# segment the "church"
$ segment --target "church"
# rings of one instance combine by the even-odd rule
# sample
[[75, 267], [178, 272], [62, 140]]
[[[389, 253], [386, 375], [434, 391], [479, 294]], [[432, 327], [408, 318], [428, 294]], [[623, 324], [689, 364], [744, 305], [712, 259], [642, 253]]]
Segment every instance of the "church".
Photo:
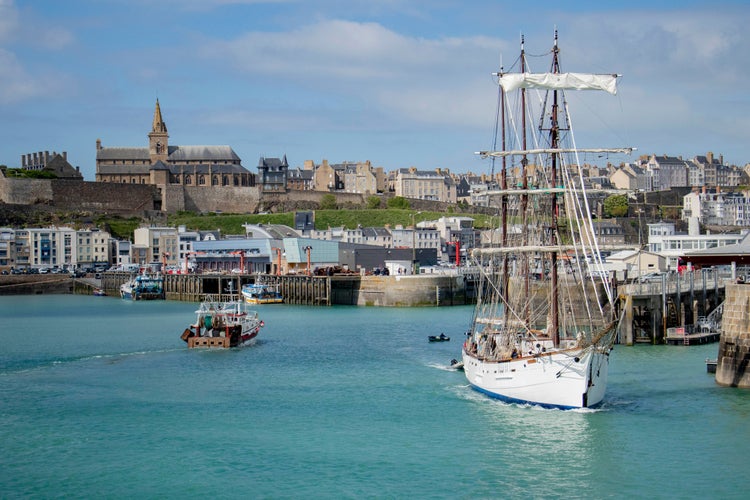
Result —
[[240, 159], [230, 146], [169, 146], [167, 127], [162, 116], [159, 102], [157, 98], [151, 131], [148, 135], [148, 147], [103, 147], [100, 138], [96, 142], [96, 182], [163, 185], [167, 184], [198, 187], [209, 186], [218, 187], [222, 186], [243, 187], [255, 186], [255, 175], [243, 167]]

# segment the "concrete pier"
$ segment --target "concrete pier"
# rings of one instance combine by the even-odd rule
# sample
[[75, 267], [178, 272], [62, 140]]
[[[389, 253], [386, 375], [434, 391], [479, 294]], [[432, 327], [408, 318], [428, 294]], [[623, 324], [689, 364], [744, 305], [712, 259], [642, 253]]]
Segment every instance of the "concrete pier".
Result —
[[[618, 287], [619, 307], [626, 314], [620, 334], [619, 343], [629, 345], [636, 343], [663, 344], [668, 341], [671, 332], [681, 330], [684, 334], [692, 335], [700, 332], [699, 324], [706, 318], [724, 301], [725, 285], [732, 282], [731, 277], [720, 275], [713, 269], [705, 269], [697, 278], [673, 274], [658, 282], [621, 285]], [[696, 336], [696, 343], [701, 343]]]

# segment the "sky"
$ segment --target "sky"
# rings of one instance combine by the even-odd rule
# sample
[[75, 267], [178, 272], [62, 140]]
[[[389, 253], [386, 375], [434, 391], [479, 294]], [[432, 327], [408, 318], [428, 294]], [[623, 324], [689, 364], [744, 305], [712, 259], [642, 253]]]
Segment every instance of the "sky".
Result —
[[[388, 171], [413, 166], [425, 170], [440, 168], [458, 172], [487, 173], [490, 166], [474, 152], [492, 148], [498, 91], [491, 74], [501, 67], [510, 72], [518, 56], [521, 34], [529, 56], [548, 54], [558, 29], [562, 71], [621, 74], [617, 96], [583, 92], [570, 99], [584, 112], [574, 123], [579, 147], [636, 147], [634, 156], [605, 161], [635, 161], [639, 155], [660, 154], [690, 158], [712, 152], [729, 164], [743, 166], [750, 161], [749, 140], [750, 122], [750, 38], [747, 34], [750, 6], [746, 1], [623, 1], [381, 0], [0, 0], [0, 164], [19, 168], [21, 155], [41, 151], [67, 151], [69, 163], [80, 168], [85, 180], [94, 180], [97, 138], [104, 147], [147, 147], [157, 97], [168, 129], [170, 145], [230, 145], [240, 157], [244, 166], [254, 173], [260, 157], [287, 158], [291, 167], [301, 167], [305, 160], [334, 163], [367, 161]], [[530, 57], [532, 71], [547, 71], [550, 58]]]

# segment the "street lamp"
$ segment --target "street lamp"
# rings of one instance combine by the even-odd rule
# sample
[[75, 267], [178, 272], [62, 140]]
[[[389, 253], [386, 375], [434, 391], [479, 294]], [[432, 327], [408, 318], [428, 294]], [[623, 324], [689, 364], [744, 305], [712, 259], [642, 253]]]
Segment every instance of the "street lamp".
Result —
[[415, 216], [420, 214], [423, 212], [419, 211], [411, 214], [412, 224], [412, 248], [413, 252], [412, 259], [412, 274], [416, 274], [416, 227]]
[[636, 211], [638, 215], [638, 257], [637, 264], [638, 268], [637, 275], [638, 282], [640, 288], [641, 276], [641, 265], [642, 243], [642, 236], [641, 219], [641, 215], [643, 211], [640, 207]]

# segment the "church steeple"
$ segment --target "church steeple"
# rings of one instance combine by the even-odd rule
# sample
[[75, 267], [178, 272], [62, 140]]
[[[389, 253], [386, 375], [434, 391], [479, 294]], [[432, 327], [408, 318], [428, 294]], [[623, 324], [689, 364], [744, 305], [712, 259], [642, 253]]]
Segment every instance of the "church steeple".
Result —
[[154, 115], [152, 128], [152, 132], [167, 133], [167, 128], [162, 118], [162, 116], [159, 102], [157, 97]]
[[168, 162], [168, 135], [166, 125], [162, 118], [160, 105], [157, 97], [152, 126], [152, 131], [148, 134], [149, 140], [149, 152], [152, 165], [159, 161]]

